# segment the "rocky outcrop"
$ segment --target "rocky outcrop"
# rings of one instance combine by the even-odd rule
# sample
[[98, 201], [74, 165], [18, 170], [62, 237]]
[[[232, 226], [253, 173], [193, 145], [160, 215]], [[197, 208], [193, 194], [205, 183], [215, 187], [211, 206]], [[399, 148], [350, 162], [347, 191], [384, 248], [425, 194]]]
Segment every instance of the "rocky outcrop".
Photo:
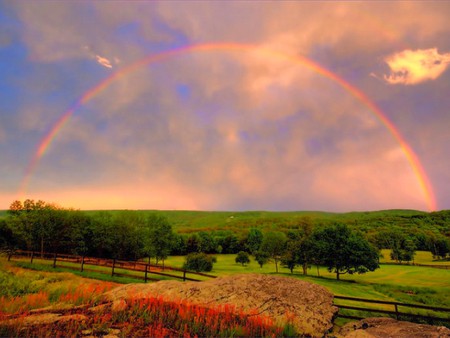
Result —
[[390, 318], [377, 317], [379, 318], [367, 318], [358, 322], [347, 323], [341, 330], [340, 333], [345, 338], [396, 338], [445, 338], [450, 337], [450, 329], [442, 326], [435, 326], [423, 324], [418, 324], [404, 321], [400, 321]]
[[255, 311], [268, 316], [279, 322], [285, 321], [287, 316], [291, 317], [297, 332], [311, 335], [315, 337], [323, 337], [332, 327], [332, 321], [337, 309], [333, 304], [333, 296], [328, 290], [321, 286], [296, 279], [277, 276], [254, 274], [241, 274], [200, 282], [187, 282], [165, 281], [149, 284], [130, 284], [118, 287], [104, 294], [106, 299], [120, 306], [120, 301], [132, 297], [139, 297], [160, 296], [168, 300], [187, 300], [192, 303], [208, 306], [231, 304], [246, 311]]

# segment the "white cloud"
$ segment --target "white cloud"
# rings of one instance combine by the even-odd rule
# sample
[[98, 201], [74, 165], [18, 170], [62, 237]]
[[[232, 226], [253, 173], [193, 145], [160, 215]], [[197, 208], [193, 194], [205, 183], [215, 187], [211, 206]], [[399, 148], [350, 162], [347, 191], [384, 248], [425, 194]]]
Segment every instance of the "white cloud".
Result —
[[423, 50], [421, 49], [413, 51], [408, 49], [398, 53], [388, 56], [385, 60], [391, 71], [389, 75], [384, 75], [385, 81], [391, 84], [395, 84], [414, 85], [425, 81], [437, 79], [447, 68], [450, 62], [450, 53], [443, 54], [439, 54], [436, 48]]
[[107, 68], [112, 68], [112, 64], [111, 64], [110, 60], [109, 60], [106, 58], [102, 57], [98, 55], [96, 55], [96, 59], [99, 64]]

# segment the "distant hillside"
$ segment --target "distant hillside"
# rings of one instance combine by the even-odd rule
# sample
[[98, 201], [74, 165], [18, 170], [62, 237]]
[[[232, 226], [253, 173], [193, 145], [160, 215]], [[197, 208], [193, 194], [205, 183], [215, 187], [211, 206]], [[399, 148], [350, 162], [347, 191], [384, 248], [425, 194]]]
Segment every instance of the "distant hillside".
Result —
[[[439, 232], [450, 237], [450, 210], [429, 213], [415, 210], [391, 210], [364, 212], [336, 213], [309, 211], [283, 212], [253, 211], [238, 212], [190, 211], [144, 210], [138, 212], [144, 214], [156, 213], [167, 217], [177, 232], [182, 233], [188, 233], [202, 231], [220, 231], [229, 230], [235, 232], [239, 232], [252, 227], [257, 227], [263, 230], [296, 229], [306, 224], [317, 225], [327, 224], [331, 222], [343, 222], [364, 232], [371, 232], [396, 227], [405, 228], [409, 231], [416, 231]], [[87, 211], [88, 215], [99, 211]]]

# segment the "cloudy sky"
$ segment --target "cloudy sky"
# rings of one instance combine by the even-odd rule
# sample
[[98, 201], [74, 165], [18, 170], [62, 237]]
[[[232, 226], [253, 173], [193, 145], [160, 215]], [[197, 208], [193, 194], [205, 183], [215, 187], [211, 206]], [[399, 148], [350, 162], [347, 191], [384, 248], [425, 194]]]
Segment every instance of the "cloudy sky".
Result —
[[402, 208], [424, 210], [450, 209], [450, 22], [450, 2], [444, 2], [207, 2], [35, 1], [0, 1], [0, 209], [7, 209], [14, 199], [34, 198], [82, 209], [296, 210], [350, 211]]

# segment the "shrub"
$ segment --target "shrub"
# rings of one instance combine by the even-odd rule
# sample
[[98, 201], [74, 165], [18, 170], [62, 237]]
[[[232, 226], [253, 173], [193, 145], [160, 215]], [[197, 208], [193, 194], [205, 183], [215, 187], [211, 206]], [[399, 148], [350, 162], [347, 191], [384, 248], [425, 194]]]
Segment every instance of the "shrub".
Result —
[[237, 255], [234, 262], [242, 264], [242, 266], [246, 265], [246, 264], [250, 263], [249, 253], [242, 251], [240, 251]]
[[183, 266], [184, 269], [191, 270], [198, 272], [209, 272], [213, 269], [213, 265], [216, 261], [216, 257], [209, 256], [204, 253], [191, 253], [186, 256], [186, 260]]

